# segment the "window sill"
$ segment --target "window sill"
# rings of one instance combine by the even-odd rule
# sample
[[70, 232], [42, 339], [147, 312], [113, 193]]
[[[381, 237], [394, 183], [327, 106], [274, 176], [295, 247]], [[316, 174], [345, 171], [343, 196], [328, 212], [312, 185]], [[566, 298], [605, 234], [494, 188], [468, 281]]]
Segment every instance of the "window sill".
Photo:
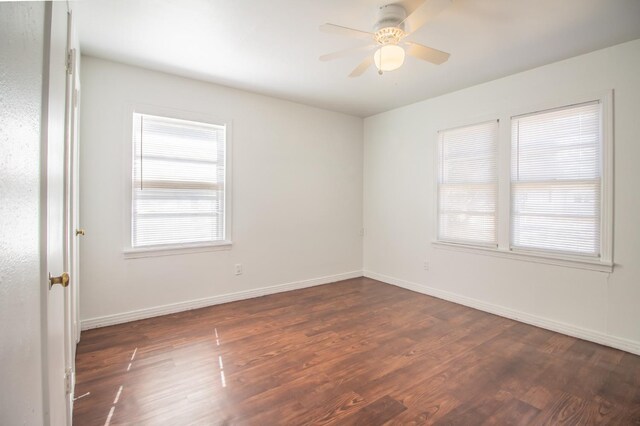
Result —
[[433, 241], [432, 245], [439, 249], [458, 251], [518, 260], [581, 269], [611, 273], [613, 270], [614, 264], [610, 262], [604, 262], [597, 259], [583, 258], [576, 256], [563, 256], [531, 252], [508, 250], [493, 248], [440, 241]]
[[228, 250], [232, 248], [232, 241], [219, 241], [221, 242], [207, 243], [183, 244], [179, 244], [163, 246], [155, 246], [140, 248], [128, 248], [123, 251], [124, 259], [130, 259], [163, 256], [181, 255], [194, 253], [215, 251]]

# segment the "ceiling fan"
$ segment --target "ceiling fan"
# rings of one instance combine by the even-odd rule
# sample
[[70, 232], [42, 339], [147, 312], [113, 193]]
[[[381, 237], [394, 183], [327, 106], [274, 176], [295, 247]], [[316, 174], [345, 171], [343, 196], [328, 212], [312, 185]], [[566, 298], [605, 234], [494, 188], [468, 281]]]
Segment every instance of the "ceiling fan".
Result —
[[352, 71], [349, 77], [359, 77], [374, 63], [380, 74], [400, 68], [404, 62], [406, 53], [412, 56], [438, 65], [448, 60], [450, 54], [405, 39], [451, 4], [451, 0], [426, 0], [409, 15], [401, 4], [391, 4], [380, 7], [378, 20], [374, 27], [374, 32], [368, 32], [328, 23], [321, 25], [320, 30], [324, 32], [337, 34], [369, 41], [368, 44], [319, 56], [321, 61], [327, 61], [347, 56], [356, 53], [375, 50], [374, 54], [366, 56], [362, 62]]

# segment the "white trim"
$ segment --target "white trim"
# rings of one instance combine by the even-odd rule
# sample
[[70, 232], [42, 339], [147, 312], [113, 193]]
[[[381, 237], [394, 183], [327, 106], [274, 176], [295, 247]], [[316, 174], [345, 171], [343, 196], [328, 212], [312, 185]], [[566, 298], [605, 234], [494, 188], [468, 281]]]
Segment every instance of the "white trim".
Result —
[[589, 105], [596, 105], [600, 103], [600, 99], [595, 99], [584, 101], [580, 101], [572, 103], [566, 103], [552, 107], [533, 111], [517, 115], [512, 116], [511, 119], [517, 119], [530, 117], [542, 114], [561, 111], [571, 109], [578, 107]]
[[511, 189], [510, 185], [511, 173], [511, 128], [510, 121], [502, 121], [498, 133], [498, 157], [497, 161], [498, 173], [498, 192], [496, 225], [497, 239], [497, 250], [508, 250], [510, 246], [511, 218]]
[[83, 330], [107, 326], [139, 320], [164, 315], [220, 304], [241, 300], [249, 299], [262, 296], [320, 285], [327, 284], [348, 279], [357, 278], [362, 276], [362, 271], [358, 270], [334, 275], [298, 281], [266, 287], [225, 294], [193, 300], [175, 303], [116, 314], [82, 320], [81, 325]]
[[[599, 100], [602, 102], [608, 96], [612, 93], [612, 88], [604, 91], [589, 91], [567, 96], [562, 96], [533, 104], [525, 104], [513, 107], [506, 111], [505, 112], [505, 118], [510, 127], [510, 119], [525, 115], [540, 113], [549, 110], [559, 109], [571, 106]], [[509, 138], [509, 144], [511, 141]]]
[[614, 205], [613, 201], [614, 195], [614, 143], [613, 90], [609, 90], [600, 97], [600, 101], [602, 106], [602, 151], [601, 194], [601, 231], [600, 235], [601, 253], [601, 261], [606, 262], [613, 263], [613, 249]]
[[222, 241], [220, 242], [184, 244], [177, 244], [162, 246], [156, 246], [132, 248], [127, 248], [123, 250], [124, 259], [131, 259], [151, 257], [178, 255], [203, 252], [226, 250], [231, 250], [232, 246], [232, 241]]
[[613, 336], [600, 332], [584, 328], [515, 310], [502, 306], [489, 303], [483, 301], [442, 290], [365, 270], [362, 274], [366, 277], [409, 290], [446, 300], [486, 312], [574, 337], [640, 355], [640, 342]]
[[488, 115], [489, 118], [484, 119], [480, 121], [474, 121], [470, 122], [464, 121], [460, 121], [461, 124], [456, 125], [451, 127], [441, 129], [437, 131], [439, 139], [441, 133], [456, 130], [461, 130], [465, 128], [494, 122], [499, 125], [499, 118], [496, 118], [496, 114], [493, 115]]
[[463, 244], [453, 243], [442, 241], [433, 241], [432, 244], [435, 248], [499, 257], [524, 261], [554, 265], [610, 273], [613, 271], [614, 264], [601, 261], [597, 258], [575, 256], [571, 256], [560, 253], [541, 252], [520, 250], [508, 250], [497, 248], [493, 248]]

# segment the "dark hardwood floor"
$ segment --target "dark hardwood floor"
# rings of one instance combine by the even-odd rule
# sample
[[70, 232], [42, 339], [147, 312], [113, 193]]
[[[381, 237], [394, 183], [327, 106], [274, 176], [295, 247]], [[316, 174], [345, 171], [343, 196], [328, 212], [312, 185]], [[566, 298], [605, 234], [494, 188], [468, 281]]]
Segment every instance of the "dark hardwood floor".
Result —
[[77, 355], [77, 379], [74, 424], [79, 426], [115, 424], [181, 425], [238, 424], [273, 425], [316, 424], [501, 424], [602, 424], [625, 425], [640, 424], [640, 357], [624, 352], [524, 324], [364, 278], [216, 306], [83, 332]]

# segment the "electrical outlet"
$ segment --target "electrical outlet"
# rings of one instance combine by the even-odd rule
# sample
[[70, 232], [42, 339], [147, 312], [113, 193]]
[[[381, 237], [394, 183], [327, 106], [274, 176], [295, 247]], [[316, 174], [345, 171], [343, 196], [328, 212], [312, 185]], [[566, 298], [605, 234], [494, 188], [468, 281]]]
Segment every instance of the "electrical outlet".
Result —
[[423, 269], [426, 271], [430, 270], [429, 269], [429, 265], [430, 266], [428, 261], [424, 261], [423, 265]]
[[235, 275], [241, 275], [243, 273], [243, 269], [242, 264], [235, 264]]

